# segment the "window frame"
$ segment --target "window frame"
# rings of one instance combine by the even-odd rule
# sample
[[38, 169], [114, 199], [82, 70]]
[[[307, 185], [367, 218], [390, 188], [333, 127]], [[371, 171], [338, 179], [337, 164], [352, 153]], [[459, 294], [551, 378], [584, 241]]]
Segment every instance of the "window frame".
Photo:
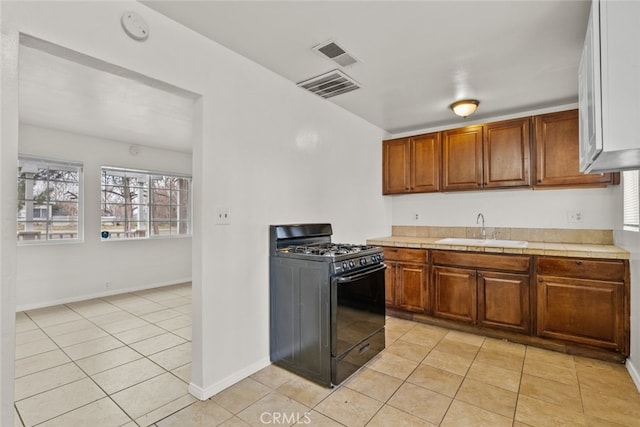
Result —
[[[84, 166], [82, 162], [67, 160], [56, 159], [43, 156], [19, 154], [17, 162], [18, 166], [17, 182], [18, 202], [24, 205], [16, 215], [16, 240], [18, 245], [69, 244], [83, 243], [84, 239]], [[21, 196], [20, 187], [22, 181], [26, 182], [32, 178], [21, 177], [24, 162], [34, 163], [38, 169], [42, 168], [48, 171], [54, 170], [68, 170], [77, 173], [77, 180], [68, 182], [77, 185], [76, 202], [59, 199], [51, 200], [47, 194], [44, 206], [39, 209], [47, 212], [44, 220], [34, 221], [43, 217], [39, 215], [32, 217], [31, 222], [45, 222], [45, 233], [40, 232], [37, 238], [25, 239], [26, 225], [28, 221], [26, 214], [23, 220], [19, 215], [20, 211], [27, 207], [26, 187]], [[66, 204], [73, 203], [76, 209], [76, 230], [53, 232], [50, 230], [57, 221], [53, 217], [53, 207], [57, 204]], [[44, 181], [48, 183], [52, 181], [48, 173]], [[20, 230], [19, 223], [25, 224], [24, 229]], [[59, 238], [52, 238], [52, 234], [58, 234]], [[67, 233], [71, 237], [64, 237]], [[67, 181], [54, 181], [62, 183]], [[32, 209], [36, 208], [32, 205]]]
[[[192, 215], [192, 176], [188, 174], [172, 172], [127, 168], [104, 165], [100, 169], [100, 199], [101, 209], [100, 228], [102, 237], [100, 241], [120, 241], [183, 238], [191, 238], [193, 233], [192, 226], [193, 222]], [[159, 204], [154, 202], [154, 188], [152, 184], [155, 179], [172, 179], [185, 180], [187, 188], [177, 190], [170, 188], [169, 192], [171, 201], [171, 191], [186, 192], [187, 199], [181, 212], [187, 216], [187, 220], [179, 220], [178, 223], [186, 224], [186, 233], [175, 232], [169, 223], [169, 234], [154, 233], [154, 223], [163, 223], [168, 221], [163, 221], [153, 216], [155, 211], [154, 207], [163, 206], [171, 207], [181, 205]], [[138, 213], [132, 218], [125, 216], [124, 220], [114, 222], [122, 222], [132, 224], [144, 224], [144, 229], [127, 230], [128, 226], [124, 225], [122, 230], [105, 230], [104, 224], [114, 221], [105, 220], [106, 204], [116, 205], [121, 204], [126, 212], [127, 202], [106, 202], [106, 185], [111, 188], [121, 186], [117, 184], [105, 184], [105, 178], [107, 174], [113, 176], [122, 176], [126, 178], [136, 178], [136, 186], [132, 187], [142, 190], [141, 200], [131, 200], [129, 204], [137, 209]], [[103, 231], [111, 231], [108, 237], [102, 236]], [[132, 188], [123, 183], [121, 188]], [[139, 212], [143, 213], [142, 220]], [[140, 195], [136, 195], [136, 199], [140, 198]], [[170, 217], [168, 222], [172, 222]]]

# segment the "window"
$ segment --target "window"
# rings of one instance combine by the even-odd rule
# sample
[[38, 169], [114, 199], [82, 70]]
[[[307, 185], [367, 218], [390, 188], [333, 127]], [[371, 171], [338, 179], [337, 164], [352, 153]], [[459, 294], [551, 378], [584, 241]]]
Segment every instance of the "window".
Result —
[[82, 164], [55, 161], [21, 156], [18, 161], [18, 195], [17, 218], [17, 239], [21, 242], [34, 242], [70, 240], [81, 240], [81, 224]]
[[101, 180], [102, 190], [102, 208], [101, 227], [103, 238], [114, 239], [135, 239], [155, 237], [191, 236], [191, 176], [122, 169], [110, 167], [103, 167]]
[[640, 197], [639, 173], [638, 169], [631, 171], [623, 171], [623, 230], [640, 231], [640, 210], [639, 195]]

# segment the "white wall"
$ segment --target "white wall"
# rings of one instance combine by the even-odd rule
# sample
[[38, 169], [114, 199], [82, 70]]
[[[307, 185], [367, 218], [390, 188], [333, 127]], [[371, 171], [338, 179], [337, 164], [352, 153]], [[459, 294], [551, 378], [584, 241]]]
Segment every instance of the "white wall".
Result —
[[20, 245], [17, 250], [16, 303], [18, 310], [50, 305], [130, 290], [183, 282], [191, 279], [191, 238], [115, 241], [102, 241], [100, 237], [100, 166], [111, 166], [191, 174], [191, 154], [140, 146], [138, 155], [133, 156], [129, 152], [130, 144], [21, 124], [19, 138], [19, 154], [40, 156], [53, 159], [76, 161], [83, 164], [84, 180], [83, 204], [84, 208], [84, 241], [79, 243], [37, 244]]
[[[15, 215], [17, 203], [17, 161], [18, 130], [19, 110], [18, 106], [19, 94], [17, 77], [18, 71], [18, 59], [16, 54], [18, 47], [18, 39], [16, 31], [7, 31], [3, 21], [0, 27], [1, 58], [0, 67], [0, 426], [12, 425], [14, 414], [13, 398], [14, 394], [15, 295], [16, 253], [16, 221], [9, 219]], [[3, 2], [0, 2], [0, 18], [4, 18]]]
[[[487, 227], [560, 228], [593, 229], [616, 229], [621, 215], [621, 186], [612, 186], [605, 188], [540, 190], [521, 189], [473, 191], [392, 196], [393, 225], [472, 226], [476, 226], [477, 213], [482, 212], [485, 218]], [[582, 223], [569, 223], [567, 212], [577, 210], [582, 212], [583, 219]], [[419, 213], [419, 220], [415, 220], [415, 213]]]
[[[328, 221], [334, 224], [335, 240], [362, 241], [369, 237], [388, 234], [391, 223], [390, 201], [381, 196], [381, 141], [385, 133], [327, 101], [305, 92], [276, 75], [135, 2], [1, 2], [3, 38], [15, 41], [19, 31], [114, 64], [201, 95], [196, 107], [196, 137], [193, 150], [194, 204], [194, 235], [192, 241], [193, 315], [193, 366], [191, 391], [200, 397], [207, 397], [268, 363], [268, 224], [305, 221]], [[0, 150], [3, 197], [6, 189], [15, 188], [16, 116], [2, 111], [3, 140]], [[144, 44], [129, 39], [120, 28], [119, 19], [124, 10], [135, 10], [149, 23], [150, 38]], [[12, 360], [2, 358], [2, 426], [12, 421], [11, 404]], [[2, 210], [2, 255], [13, 255], [6, 236], [15, 237], [14, 210]], [[231, 226], [217, 226], [202, 219], [217, 207], [228, 207], [231, 213]], [[16, 45], [3, 42], [3, 64], [14, 64], [19, 50]], [[2, 93], [15, 93], [18, 82], [15, 74], [2, 79]], [[15, 285], [10, 264], [8, 273], [2, 272], [2, 289], [11, 292]], [[6, 310], [11, 310], [13, 301], [3, 299], [3, 334]], [[11, 343], [3, 340], [2, 354], [12, 354]]]

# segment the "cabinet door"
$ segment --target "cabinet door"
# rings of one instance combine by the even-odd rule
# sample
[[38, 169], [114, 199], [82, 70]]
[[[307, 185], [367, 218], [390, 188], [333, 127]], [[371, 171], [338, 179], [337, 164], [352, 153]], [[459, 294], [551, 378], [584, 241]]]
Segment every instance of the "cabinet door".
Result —
[[385, 273], [385, 302], [386, 307], [393, 308], [396, 306], [395, 297], [396, 292], [395, 291], [396, 282], [397, 270], [396, 264], [388, 264]]
[[432, 311], [434, 316], [470, 323], [475, 323], [477, 316], [477, 295], [476, 270], [435, 266], [433, 267], [432, 288]]
[[446, 131], [442, 133], [443, 137], [443, 178], [442, 191], [460, 190], [479, 189], [482, 185], [482, 152], [483, 130], [483, 126], [470, 126], [462, 128]]
[[383, 141], [383, 194], [396, 194], [409, 192], [410, 188], [410, 172], [411, 152], [410, 141], [408, 137], [399, 139]]
[[612, 173], [597, 174], [582, 174], [579, 169], [579, 137], [578, 110], [558, 112], [534, 117], [536, 156], [536, 186], [563, 186], [607, 184], [612, 182]]
[[530, 184], [530, 174], [529, 170], [530, 156], [530, 118], [519, 119], [486, 124], [483, 148], [483, 187], [488, 188], [493, 188], [527, 186]]
[[624, 287], [623, 283], [614, 282], [547, 276], [538, 276], [537, 291], [537, 325], [536, 330], [538, 336], [558, 339], [610, 349], [618, 350], [623, 348], [624, 344], [623, 321], [623, 292]]
[[396, 304], [398, 308], [408, 311], [423, 313], [427, 313], [427, 297], [428, 269], [426, 265], [422, 264], [403, 264], [398, 264], [396, 295]]
[[478, 271], [478, 323], [485, 326], [501, 328], [523, 333], [529, 333], [530, 329], [529, 275], [484, 271]]
[[589, 17], [583, 50], [579, 66], [578, 81], [579, 96], [580, 150], [580, 170], [583, 171], [590, 166], [598, 154], [602, 151], [601, 104], [599, 100], [601, 92], [600, 71], [600, 32], [599, 1], [592, 1], [591, 13]]
[[412, 192], [434, 192], [440, 190], [440, 172], [441, 154], [440, 133], [432, 133], [411, 138], [411, 155], [410, 186]]

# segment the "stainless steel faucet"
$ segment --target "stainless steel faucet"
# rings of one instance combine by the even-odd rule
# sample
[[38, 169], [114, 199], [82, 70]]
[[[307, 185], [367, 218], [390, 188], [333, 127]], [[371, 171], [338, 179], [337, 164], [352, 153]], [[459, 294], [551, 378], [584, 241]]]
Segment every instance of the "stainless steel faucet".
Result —
[[485, 219], [483, 214], [481, 213], [480, 213], [477, 215], [476, 224], [478, 224], [480, 219], [482, 219], [481, 227], [481, 231], [480, 231], [482, 240], [483, 239], [487, 239], [486, 238]]

